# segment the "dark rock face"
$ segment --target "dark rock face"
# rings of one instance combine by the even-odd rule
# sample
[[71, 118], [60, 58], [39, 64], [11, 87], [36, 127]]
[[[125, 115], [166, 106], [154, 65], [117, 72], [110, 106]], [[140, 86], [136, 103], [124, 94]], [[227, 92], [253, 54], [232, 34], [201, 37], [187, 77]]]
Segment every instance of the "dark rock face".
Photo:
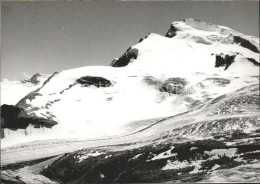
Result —
[[35, 128], [45, 127], [50, 128], [58, 123], [54, 121], [37, 117], [31, 117], [24, 111], [25, 110], [16, 106], [11, 105], [7, 105], [5, 104], [1, 106], [1, 126], [2, 128], [17, 129], [24, 129], [30, 125], [30, 124], [34, 125]]
[[168, 31], [165, 36], [169, 38], [171, 38], [175, 36], [177, 31], [179, 30], [173, 26], [175, 25], [171, 25], [170, 29]]
[[255, 59], [251, 58], [248, 58], [246, 59], [255, 65], [258, 66], [260, 66], [259, 61], [258, 63]]
[[235, 62], [234, 60], [236, 56], [234, 55], [229, 56], [231, 55], [224, 55], [226, 56], [220, 55], [216, 55], [215, 67], [225, 67], [224, 71], [225, 70], [228, 69], [229, 66], [234, 62]]
[[123, 67], [128, 65], [131, 60], [132, 59], [136, 59], [138, 55], [138, 50], [134, 48], [132, 48], [130, 47], [120, 58], [116, 59], [113, 60], [111, 64], [112, 67]]
[[4, 128], [11, 128], [15, 129], [20, 128], [24, 129], [25, 128], [29, 125], [29, 121], [28, 123], [24, 118], [26, 115], [25, 111], [22, 109], [15, 106], [9, 105], [2, 105], [1, 108], [1, 117], [3, 121], [1, 121], [1, 127]]
[[259, 51], [257, 47], [249, 41], [239, 36], [233, 36], [234, 40], [234, 42], [239, 44], [243, 47], [248, 49], [254, 52], [259, 53]]
[[85, 86], [86, 87], [93, 85], [93, 86], [100, 87], [110, 87], [112, 84], [112, 82], [106, 79], [101, 77], [85, 76], [86, 77], [82, 77], [76, 81], [78, 82], [76, 83], [80, 83], [80, 84]]

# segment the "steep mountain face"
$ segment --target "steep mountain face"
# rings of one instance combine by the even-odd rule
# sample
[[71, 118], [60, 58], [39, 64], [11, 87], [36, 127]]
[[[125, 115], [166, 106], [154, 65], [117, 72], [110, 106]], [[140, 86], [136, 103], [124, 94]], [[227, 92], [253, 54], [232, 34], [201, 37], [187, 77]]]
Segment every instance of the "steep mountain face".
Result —
[[[178, 181], [212, 181], [216, 178], [222, 177], [226, 181], [236, 181], [228, 176], [224, 176], [227, 169], [232, 168], [238, 169], [252, 167], [259, 163], [259, 131], [260, 127], [259, 74], [259, 39], [254, 37], [245, 35], [226, 27], [215, 25], [192, 19], [187, 19], [183, 21], [173, 22], [165, 37], [153, 33], [149, 34], [137, 44], [131, 47], [120, 57], [112, 61], [111, 67], [85, 67], [57, 72], [50, 77], [37, 89], [33, 91], [23, 98], [12, 108], [19, 109], [9, 116], [16, 117], [16, 124], [22, 124], [24, 117], [29, 118], [31, 123], [24, 126], [9, 127], [13, 121], [8, 121], [6, 116], [2, 116], [5, 123], [2, 154], [4, 165], [14, 162], [36, 159], [72, 152], [59, 157], [56, 161], [43, 170], [42, 174], [58, 182], [66, 182], [70, 181], [78, 183], [93, 182], [155, 182]], [[259, 181], [259, 171], [255, 173], [257, 177], [249, 181]], [[23, 151], [16, 155], [14, 150], [22, 148]], [[21, 111], [23, 116], [13, 114]], [[68, 169], [65, 165], [71, 165], [72, 169]], [[45, 152], [41, 155], [36, 154], [40, 151]], [[40, 141], [45, 146], [38, 146]], [[23, 171], [17, 170], [17, 175]], [[35, 149], [30, 149], [29, 145]]]

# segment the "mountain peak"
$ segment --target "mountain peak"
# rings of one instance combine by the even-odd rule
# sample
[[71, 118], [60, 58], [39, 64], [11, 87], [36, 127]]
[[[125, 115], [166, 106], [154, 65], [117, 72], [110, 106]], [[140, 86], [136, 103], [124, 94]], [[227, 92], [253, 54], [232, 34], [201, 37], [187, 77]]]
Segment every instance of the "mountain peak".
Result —
[[171, 28], [173, 25], [174, 27], [179, 29], [180, 30], [195, 30], [193, 29], [204, 31], [208, 31], [213, 32], [215, 31], [224, 34], [230, 32], [230, 31], [233, 32], [239, 33], [227, 27], [214, 24], [210, 23], [200, 20], [192, 18], [188, 18], [181, 21], [175, 21], [171, 24]]
[[258, 38], [251, 36], [245, 35], [237, 31], [231, 29], [227, 27], [214, 24], [205, 22], [197, 19], [189, 18], [187, 19], [182, 20], [184, 21], [175, 21], [171, 24], [170, 28], [166, 34], [166, 37], [171, 38], [175, 37], [176, 38], [182, 39], [191, 40], [198, 43], [202, 43], [208, 45], [214, 44], [218, 44], [231, 45], [229, 44], [239, 45], [256, 53], [259, 53], [259, 38]]

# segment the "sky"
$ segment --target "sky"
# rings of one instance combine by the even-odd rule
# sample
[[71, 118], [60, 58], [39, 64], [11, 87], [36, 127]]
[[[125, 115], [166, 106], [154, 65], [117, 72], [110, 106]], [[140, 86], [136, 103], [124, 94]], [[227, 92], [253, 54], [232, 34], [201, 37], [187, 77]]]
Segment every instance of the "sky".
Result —
[[19, 80], [36, 73], [40, 73], [51, 74], [56, 71], [86, 66], [101, 65], [108, 66], [114, 58], [119, 57], [131, 46], [137, 44], [140, 38], [146, 36], [149, 32], [165, 35], [170, 26], [173, 21], [180, 21], [186, 18], [196, 18], [211, 23], [229, 27], [245, 34], [259, 37], [259, 1], [203, 1], [187, 1], [167, 2], [163, 1], [155, 2], [133, 2], [97, 1], [95, 2], [1, 2], [1, 82], [3, 79], [14, 80]]

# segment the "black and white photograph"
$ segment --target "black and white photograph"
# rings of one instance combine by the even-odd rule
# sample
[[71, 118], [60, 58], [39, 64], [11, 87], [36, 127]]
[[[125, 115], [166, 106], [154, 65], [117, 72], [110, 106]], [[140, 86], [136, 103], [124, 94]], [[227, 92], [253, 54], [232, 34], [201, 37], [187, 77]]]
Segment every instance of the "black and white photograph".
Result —
[[21, 0], [1, 0], [1, 102], [1, 184], [74, 184], [97, 183], [260, 183], [260, 112], [259, 73], [260, 69], [259, 22], [259, 1], [239, 0], [200, 1], [126, 0], [105, 1], [99, 0], [64, 0]]

